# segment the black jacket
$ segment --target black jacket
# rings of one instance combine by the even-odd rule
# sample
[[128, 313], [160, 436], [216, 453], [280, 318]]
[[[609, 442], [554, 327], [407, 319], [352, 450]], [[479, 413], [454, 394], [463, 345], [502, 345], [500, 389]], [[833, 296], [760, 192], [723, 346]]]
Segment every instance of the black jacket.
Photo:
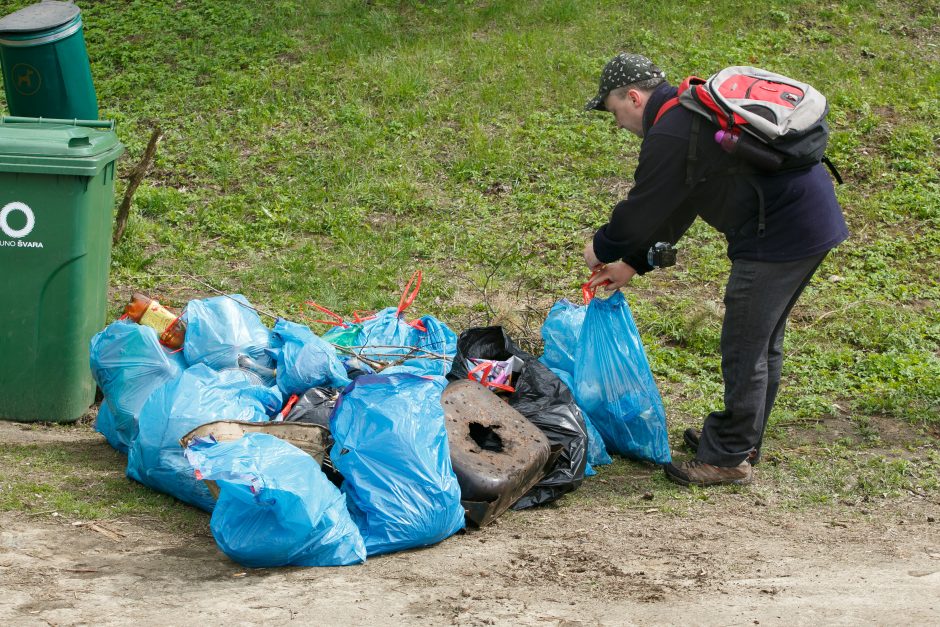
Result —
[[[742, 166], [739, 160], [723, 151], [713, 138], [717, 127], [702, 117], [697, 142], [696, 158], [692, 163], [692, 183], [688, 183], [689, 139], [695, 114], [681, 106], [672, 108], [653, 124], [660, 107], [678, 92], [675, 87], [663, 83], [652, 92], [643, 115], [644, 136], [634, 177], [636, 181], [627, 198], [615, 205], [609, 222], [597, 231], [593, 239], [595, 253], [600, 261], [607, 263], [622, 259], [641, 274], [652, 269], [646, 258], [648, 249], [658, 241], [677, 242], [698, 216], [727, 237], [729, 258], [765, 261], [792, 261], [827, 251], [848, 237], [848, 231], [827, 170], [819, 164], [807, 169], [769, 174], [741, 174]], [[755, 185], [763, 191], [766, 230], [762, 237], [758, 236], [759, 197]]]

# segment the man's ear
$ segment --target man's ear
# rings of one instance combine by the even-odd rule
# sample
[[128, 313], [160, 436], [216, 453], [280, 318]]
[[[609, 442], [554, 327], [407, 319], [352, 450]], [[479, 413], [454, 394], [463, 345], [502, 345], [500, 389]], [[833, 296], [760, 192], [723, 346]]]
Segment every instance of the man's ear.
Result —
[[638, 90], [634, 89], [631, 89], [628, 91], [628, 95], [632, 102], [636, 107], [642, 106], [644, 99], [644, 94]]

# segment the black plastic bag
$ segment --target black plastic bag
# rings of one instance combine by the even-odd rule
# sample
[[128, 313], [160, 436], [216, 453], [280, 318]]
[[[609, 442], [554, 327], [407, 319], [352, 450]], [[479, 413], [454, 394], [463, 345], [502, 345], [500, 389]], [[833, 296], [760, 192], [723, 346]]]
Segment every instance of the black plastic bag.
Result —
[[[294, 404], [287, 409], [283, 419], [286, 422], [308, 423], [324, 427], [328, 432], [330, 428], [330, 418], [340, 395], [343, 390], [338, 388], [315, 387], [309, 389], [302, 395], [298, 397]], [[338, 487], [342, 485], [344, 478], [334, 467], [328, 455], [323, 462], [321, 468], [331, 482]], [[330, 447], [333, 442], [332, 433], [327, 438]], [[356, 378], [350, 374], [351, 379]]]
[[332, 388], [313, 387], [300, 396], [284, 417], [285, 422], [297, 422], [315, 424], [330, 429], [329, 421], [341, 390]]
[[507, 402], [539, 428], [549, 440], [554, 450], [560, 448], [558, 456], [547, 475], [513, 505], [513, 509], [522, 509], [551, 502], [578, 488], [584, 479], [588, 439], [584, 421], [570, 391], [561, 380], [534, 356], [521, 350], [505, 332], [501, 326], [471, 328], [458, 337], [456, 357], [447, 379], [456, 380], [467, 378], [470, 369], [467, 364], [468, 359], [505, 360], [514, 355], [524, 362], [523, 370], [511, 380], [515, 391], [507, 395]]

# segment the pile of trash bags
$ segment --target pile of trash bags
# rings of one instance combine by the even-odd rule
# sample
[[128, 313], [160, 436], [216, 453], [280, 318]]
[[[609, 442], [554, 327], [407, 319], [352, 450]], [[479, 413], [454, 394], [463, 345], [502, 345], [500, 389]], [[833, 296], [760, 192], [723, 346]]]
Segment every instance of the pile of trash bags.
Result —
[[[407, 321], [404, 314], [421, 284], [417, 272], [417, 287], [397, 305], [348, 322], [331, 312], [333, 328], [319, 337], [308, 326], [280, 318], [269, 329], [247, 299], [237, 294], [191, 300], [177, 320], [164, 310], [161, 323], [125, 316], [111, 323], [91, 340], [91, 371], [104, 396], [95, 426], [115, 449], [127, 454], [127, 477], [211, 513], [210, 529], [222, 552], [247, 567], [351, 565], [365, 561], [369, 556], [432, 545], [471, 525], [484, 526], [510, 507], [520, 509], [549, 503], [578, 488], [594, 466], [611, 462], [607, 451], [660, 463], [668, 459], [663, 408], [626, 303], [616, 297], [581, 307], [558, 302], [543, 327], [545, 354], [539, 358], [520, 349], [500, 326], [471, 329], [459, 336], [433, 315]], [[623, 348], [599, 349], [612, 326], [624, 332], [614, 338]], [[181, 347], [167, 347], [167, 319], [170, 324]]]

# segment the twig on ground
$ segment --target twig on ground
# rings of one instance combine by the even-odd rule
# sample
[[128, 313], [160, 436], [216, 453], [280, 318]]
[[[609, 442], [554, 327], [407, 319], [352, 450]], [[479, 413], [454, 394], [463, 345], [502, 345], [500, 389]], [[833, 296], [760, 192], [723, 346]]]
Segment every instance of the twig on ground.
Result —
[[379, 370], [385, 367], [385, 364], [362, 356], [356, 353], [355, 351], [348, 347], [336, 345], [332, 345], [339, 351], [357, 358], [367, 365], [374, 369]]
[[[428, 355], [412, 355], [408, 352], [408, 355], [411, 355], [408, 359], [438, 360], [449, 361], [452, 359], [446, 356]], [[402, 357], [403, 353], [380, 353], [369, 351], [368, 354], [373, 358], [392, 358], [397, 359]]]
[[875, 299], [871, 298], [865, 298], [853, 301], [840, 308], [828, 311], [820, 315], [814, 320], [806, 324], [804, 328], [810, 328], [814, 326], [830, 316], [842, 314], [846, 313], [850, 309], [862, 304], [879, 302]]
[[125, 536], [123, 533], [117, 532], [93, 521], [77, 521], [72, 523], [73, 526], [80, 527], [86, 527], [115, 541], [121, 541]]
[[348, 346], [347, 348], [355, 350], [374, 349], [407, 349], [414, 352], [419, 352], [426, 353], [428, 357], [444, 359], [451, 359], [446, 355], [427, 350], [423, 348], [405, 345], [364, 345], [360, 346]]
[[193, 275], [185, 274], [179, 275], [199, 283], [208, 289], [219, 295], [229, 298], [244, 307], [252, 310], [261, 315], [267, 316], [273, 320], [276, 320], [283, 317], [263, 310], [257, 307], [243, 303], [232, 297], [228, 294], [214, 287], [205, 281]]
[[414, 358], [414, 353], [417, 348], [412, 348], [407, 354], [403, 355], [398, 359], [391, 362], [384, 367], [392, 367], [397, 366], [402, 364], [409, 359]]
[[116, 245], [122, 237], [125, 231], [129, 214], [132, 198], [147, 172], [155, 156], [156, 148], [163, 135], [161, 130], [158, 126], [153, 131], [141, 161], [136, 165], [129, 176], [129, 182], [122, 201], [117, 212], [112, 240], [112, 244]]

